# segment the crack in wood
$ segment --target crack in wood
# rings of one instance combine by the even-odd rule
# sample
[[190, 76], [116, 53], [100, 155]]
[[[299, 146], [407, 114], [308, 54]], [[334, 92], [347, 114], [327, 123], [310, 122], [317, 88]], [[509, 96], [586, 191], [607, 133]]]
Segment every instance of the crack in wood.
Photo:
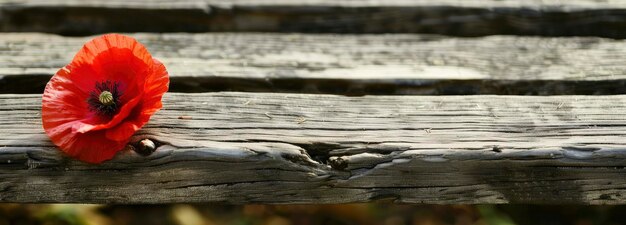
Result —
[[347, 148], [341, 144], [337, 143], [330, 143], [317, 142], [313, 143], [291, 143], [305, 150], [306, 154], [308, 154], [310, 158], [322, 164], [329, 164], [330, 153], [335, 150]]

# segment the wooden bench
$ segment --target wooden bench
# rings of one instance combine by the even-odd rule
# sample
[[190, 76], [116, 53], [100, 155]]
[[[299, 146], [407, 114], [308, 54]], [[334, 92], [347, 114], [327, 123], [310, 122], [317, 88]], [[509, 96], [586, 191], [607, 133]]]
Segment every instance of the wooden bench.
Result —
[[[129, 203], [221, 202], [232, 203], [337, 203], [383, 201], [447, 204], [455, 203], [626, 204], [626, 133], [625, 58], [626, 44], [621, 22], [626, 5], [617, 1], [598, 2], [581, 0], [571, 3], [544, 1], [545, 6], [515, 1], [442, 1], [436, 5], [425, 1], [352, 1], [344, 3], [322, 0], [313, 0], [298, 4], [287, 1], [179, 1], [175, 3], [147, 3], [143, 1], [83, 2], [1, 1], [0, 6], [0, 30], [7, 32], [21, 31], [57, 33], [0, 33], [0, 178], [0, 202]], [[55, 34], [88, 34], [110, 31], [233, 31], [269, 31], [278, 33], [131, 33], [168, 66], [171, 76], [171, 89], [164, 99], [164, 106], [134, 138], [131, 144], [146, 138], [156, 142], [158, 149], [146, 157], [127, 150], [102, 165], [90, 165], [62, 156], [41, 129], [40, 109], [42, 88], [56, 70], [66, 64], [89, 37], [63, 37]], [[150, 16], [167, 13], [163, 20], [188, 23], [190, 27], [138, 25], [161, 23]], [[126, 27], [110, 15], [137, 15]], [[373, 17], [387, 22], [364, 27]], [[504, 35], [475, 37], [490, 34], [542, 35], [538, 37]], [[327, 34], [281, 33], [287, 31], [318, 32]], [[590, 35], [595, 37], [549, 37], [566, 35]], [[568, 27], [555, 23], [566, 18]], [[382, 32], [405, 34], [364, 34]], [[79, 26], [99, 21], [95, 26]], [[428, 30], [437, 25], [442, 30]]]

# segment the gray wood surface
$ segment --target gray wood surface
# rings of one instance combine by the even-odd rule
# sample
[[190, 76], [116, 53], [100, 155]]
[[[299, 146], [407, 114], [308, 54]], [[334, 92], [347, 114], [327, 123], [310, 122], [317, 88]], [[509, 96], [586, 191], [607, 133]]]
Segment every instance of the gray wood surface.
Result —
[[147, 8], [174, 8], [210, 6], [218, 6], [226, 8], [231, 8], [241, 6], [335, 6], [362, 7], [373, 6], [377, 7], [386, 6], [451, 6], [474, 7], [514, 7], [537, 8], [551, 10], [561, 10], [566, 9], [573, 10], [596, 9], [619, 8], [626, 8], [626, 2], [619, 0], [507, 0], [440, 0], [436, 1], [426, 0], [301, 0], [297, 1], [289, 0], [181, 0], [177, 1], [159, 0], [108, 0], [110, 1], [99, 0], [0, 0], [0, 4], [14, 6], [53, 6], [58, 5], [75, 6]]
[[[495, 36], [476, 38], [459, 38], [429, 35], [396, 34], [382, 35], [274, 34], [248, 33], [212, 33], [208, 34], [130, 34], [146, 45], [153, 55], [165, 63], [172, 77], [171, 91], [185, 92], [221, 91], [225, 90], [244, 91], [355, 94], [521, 94], [541, 95], [560, 94], [625, 94], [626, 76], [626, 41], [590, 37], [558, 38]], [[90, 37], [75, 38], [44, 34], [26, 33], [0, 33], [0, 93], [42, 93], [45, 84], [58, 69], [70, 62], [73, 56]]]
[[176, 1], [126, 0], [1, 0], [0, 5], [0, 31], [49, 32], [70, 35], [81, 35], [108, 32], [183, 32], [238, 31], [305, 32], [360, 33], [430, 33], [465, 36], [475, 36], [503, 34], [558, 36], [598, 36], [616, 38], [626, 38], [626, 25], [622, 22], [625, 18], [626, 2], [619, 0], [576, 0], [572, 1], [554, 0], [445, 0], [441, 1], [419, 0], [308, 0], [302, 1], [280, 0], [187, 0]]
[[626, 204], [626, 115], [626, 96], [554, 96], [550, 97], [516, 96], [380, 96], [346, 97], [331, 95], [234, 93], [189, 94], [171, 93], [164, 97], [164, 109], [157, 113], [145, 128], [138, 132], [133, 141], [148, 138], [157, 142], [158, 147], [155, 153], [146, 158], [129, 151], [120, 153], [115, 159], [100, 165], [89, 165], [64, 157], [48, 140], [40, 126], [40, 95], [0, 95], [0, 202], [155, 203], [190, 202], [263, 203], [332, 203], [382, 201], [413, 203], [465, 203]]

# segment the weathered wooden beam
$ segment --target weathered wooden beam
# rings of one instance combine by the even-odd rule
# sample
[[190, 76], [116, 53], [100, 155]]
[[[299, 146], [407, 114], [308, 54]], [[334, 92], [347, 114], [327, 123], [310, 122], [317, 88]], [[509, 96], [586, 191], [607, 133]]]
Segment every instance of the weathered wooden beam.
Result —
[[429, 33], [464, 36], [477, 36], [503, 34], [557, 36], [598, 36], [614, 38], [626, 38], [626, 26], [623, 22], [626, 18], [626, 3], [619, 0], [602, 1], [590, 0], [565, 1], [559, 0], [528, 1], [524, 0], [445, 0], [441, 1], [419, 0], [312, 0], [302, 1], [280, 0], [186, 0], [174, 1], [120, 0], [113, 1], [105, 0], [1, 0], [0, 5], [0, 32], [48, 32], [69, 35], [81, 35], [110, 32], [184, 32], [235, 31], [290, 32], [372, 33]]
[[[519, 95], [590, 94], [624, 94], [626, 82], [626, 41], [597, 38], [551, 38], [500, 36], [476, 38], [457, 38], [428, 35], [335, 35], [229, 33], [207, 34], [131, 34], [147, 46], [154, 56], [165, 63], [172, 77], [171, 90], [178, 92], [237, 91], [329, 93], [349, 95], [378, 94], [515, 94]], [[44, 85], [56, 71], [70, 61], [73, 55], [90, 37], [74, 38], [43, 34], [0, 34], [0, 93], [42, 93]]]
[[626, 96], [563, 96], [541, 97], [516, 96], [384, 96], [345, 97], [330, 95], [236, 93], [212, 93], [208, 94], [167, 94], [164, 99], [164, 109], [156, 114], [146, 127], [137, 133], [133, 140], [148, 138], [158, 142], [157, 152], [145, 158], [132, 152], [122, 152], [112, 160], [100, 165], [89, 165], [64, 157], [48, 140], [40, 126], [40, 95], [0, 95], [0, 202], [155, 203], [192, 202], [263, 203], [325, 203], [368, 202], [382, 199], [410, 203], [471, 203], [626, 204], [626, 116]]

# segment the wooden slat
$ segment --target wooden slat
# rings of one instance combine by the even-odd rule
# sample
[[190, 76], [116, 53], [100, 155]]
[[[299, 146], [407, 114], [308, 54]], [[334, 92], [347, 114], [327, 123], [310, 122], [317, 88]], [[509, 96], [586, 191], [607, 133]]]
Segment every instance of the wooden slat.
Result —
[[195, 202], [260, 203], [324, 203], [367, 202], [381, 199], [412, 203], [463, 203], [626, 204], [626, 116], [626, 96], [563, 96], [541, 97], [507, 96], [381, 96], [345, 97], [330, 95], [236, 93], [166, 94], [163, 108], [133, 139], [150, 138], [160, 144], [152, 156], [144, 157], [131, 152], [123, 152], [113, 160], [100, 165], [88, 165], [62, 156], [43, 133], [40, 121], [40, 95], [0, 95], [0, 202], [154, 203]]
[[303, 1], [281, 0], [183, 0], [176, 1], [126, 0], [1, 0], [0, 5], [0, 31], [47, 32], [70, 35], [81, 35], [108, 32], [192, 32], [225, 31], [304, 32], [362, 33], [430, 33], [465, 36], [478, 36], [500, 34], [560, 36], [598, 36], [616, 38], [626, 38], [626, 26], [623, 22], [626, 18], [626, 2], [619, 0], [598, 1], [594, 0], [577, 0], [573, 1], [553, 0], [530, 1], [526, 0], [445, 0], [441, 1], [421, 0], [309, 0]]
[[[551, 38], [500, 36], [476, 38], [456, 38], [426, 35], [335, 35], [229, 33], [207, 34], [131, 34], [145, 44], [154, 56], [165, 63], [172, 77], [171, 91], [185, 92], [222, 91], [226, 90], [243, 91], [329, 93], [354, 95], [367, 94], [524, 94], [540, 95], [561, 94], [624, 94], [626, 82], [626, 42], [599, 38]], [[69, 62], [75, 53], [91, 37], [73, 38], [42, 34], [0, 34], [0, 93], [41, 93], [51, 74]]]

